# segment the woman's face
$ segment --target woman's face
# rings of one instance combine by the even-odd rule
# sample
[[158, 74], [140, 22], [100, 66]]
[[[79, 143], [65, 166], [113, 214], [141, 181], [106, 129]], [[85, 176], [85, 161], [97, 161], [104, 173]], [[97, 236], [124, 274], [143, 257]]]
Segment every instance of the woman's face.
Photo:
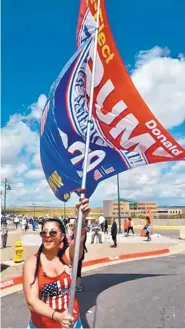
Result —
[[40, 234], [41, 236], [43, 245], [45, 249], [50, 250], [54, 249], [55, 248], [59, 248], [59, 246], [63, 239], [64, 235], [61, 231], [57, 223], [53, 222], [46, 222], [43, 227], [43, 229]]

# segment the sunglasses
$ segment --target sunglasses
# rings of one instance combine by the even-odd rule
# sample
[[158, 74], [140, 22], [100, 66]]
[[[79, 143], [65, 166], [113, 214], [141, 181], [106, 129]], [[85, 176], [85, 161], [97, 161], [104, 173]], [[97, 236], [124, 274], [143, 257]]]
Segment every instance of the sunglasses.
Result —
[[40, 232], [40, 236], [43, 238], [47, 236], [48, 235], [51, 237], [56, 237], [58, 233], [57, 231], [52, 230], [48, 232], [44, 231], [42, 231]]

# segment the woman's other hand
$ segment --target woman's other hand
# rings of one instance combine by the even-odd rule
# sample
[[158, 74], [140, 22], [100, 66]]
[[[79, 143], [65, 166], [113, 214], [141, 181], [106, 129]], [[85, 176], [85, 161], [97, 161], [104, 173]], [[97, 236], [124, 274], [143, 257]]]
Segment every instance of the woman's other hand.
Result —
[[78, 199], [80, 200], [77, 202], [75, 209], [76, 207], [76, 211], [77, 215], [80, 207], [81, 207], [81, 208], [83, 219], [84, 221], [87, 218], [90, 212], [89, 200], [86, 198], [82, 199]]
[[64, 328], [72, 328], [73, 326], [73, 318], [71, 318], [70, 314], [69, 316], [68, 310], [64, 310], [66, 311], [59, 313], [61, 312], [56, 312], [53, 317], [53, 320], [57, 322], [61, 323], [63, 329]]

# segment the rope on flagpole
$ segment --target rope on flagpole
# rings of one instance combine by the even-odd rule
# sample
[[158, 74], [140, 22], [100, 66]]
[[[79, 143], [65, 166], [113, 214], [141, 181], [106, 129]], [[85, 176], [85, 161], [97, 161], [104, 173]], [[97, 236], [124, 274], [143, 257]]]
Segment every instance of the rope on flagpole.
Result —
[[[85, 146], [84, 163], [82, 181], [81, 188], [83, 192], [81, 192], [80, 197], [81, 199], [85, 197], [84, 191], [86, 187], [86, 183], [88, 164], [88, 156], [90, 140], [91, 123], [92, 117], [93, 104], [94, 90], [95, 72], [96, 66], [97, 48], [98, 40], [99, 24], [100, 4], [100, 0], [98, 0], [97, 11], [96, 24], [95, 39], [94, 44], [93, 61], [92, 74], [91, 87], [90, 94], [89, 111], [87, 127], [86, 144]], [[80, 210], [79, 208], [77, 225], [75, 242], [74, 253], [72, 268], [72, 278], [70, 291], [69, 302], [69, 313], [71, 317], [73, 313], [74, 297], [75, 299], [76, 280], [77, 274], [78, 262], [80, 247], [81, 236], [82, 222], [82, 215], [81, 208]]]

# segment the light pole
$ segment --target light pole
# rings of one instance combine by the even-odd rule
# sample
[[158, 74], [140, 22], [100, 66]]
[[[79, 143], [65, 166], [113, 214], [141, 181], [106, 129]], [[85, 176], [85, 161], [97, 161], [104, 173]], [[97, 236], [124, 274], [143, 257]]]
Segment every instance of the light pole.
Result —
[[121, 233], [121, 219], [120, 204], [120, 196], [119, 181], [119, 174], [117, 174], [117, 188], [118, 202], [118, 215], [119, 229], [119, 233]]
[[6, 192], [7, 190], [11, 190], [10, 184], [8, 182], [7, 178], [5, 178], [4, 193], [4, 216], [6, 212]]
[[64, 201], [64, 218], [66, 218], [66, 203]]
[[35, 218], [35, 203], [32, 203], [32, 204], [34, 208], [34, 220]]

